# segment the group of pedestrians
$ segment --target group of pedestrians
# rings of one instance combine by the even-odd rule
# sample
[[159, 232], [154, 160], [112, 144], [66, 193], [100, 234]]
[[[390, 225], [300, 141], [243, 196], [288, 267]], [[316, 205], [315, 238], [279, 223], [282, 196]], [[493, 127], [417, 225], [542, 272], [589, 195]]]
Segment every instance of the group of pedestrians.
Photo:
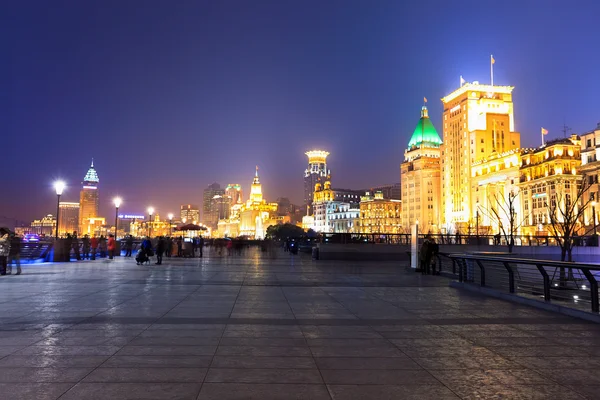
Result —
[[[171, 258], [172, 257], [203, 257], [204, 240], [202, 237], [194, 238], [189, 242], [185, 242], [182, 237], [173, 238], [171, 237], [158, 236], [153, 243], [151, 239], [147, 237], [141, 242], [139, 251], [136, 256], [136, 261], [138, 265], [150, 262], [150, 258], [156, 255], [156, 265], [162, 265], [163, 257]], [[126, 256], [131, 256], [131, 247], [132, 239], [125, 240], [126, 252]]]
[[12, 265], [14, 264], [17, 268], [16, 275], [20, 275], [22, 271], [20, 264], [21, 242], [21, 237], [18, 235], [5, 228], [0, 228], [0, 275], [12, 274]]

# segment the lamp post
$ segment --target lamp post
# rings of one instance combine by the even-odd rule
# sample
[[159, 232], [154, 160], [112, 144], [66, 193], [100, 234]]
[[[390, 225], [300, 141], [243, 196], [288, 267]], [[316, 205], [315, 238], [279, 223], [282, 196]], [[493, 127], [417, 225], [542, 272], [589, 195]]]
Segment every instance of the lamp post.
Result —
[[154, 212], [154, 208], [153, 207], [149, 207], [147, 210], [149, 215], [148, 228], [148, 235], [151, 239], [151, 231], [152, 225], [151, 227], [152, 221], [152, 216]]
[[596, 228], [597, 224], [595, 206], [596, 208], [596, 202], [595, 200], [591, 202], [592, 208], [593, 219], [594, 229], [594, 235], [598, 234], [597, 233], [597, 229]]
[[168, 214], [169, 222], [169, 236], [172, 236], [172, 220], [174, 215], [171, 213]]
[[115, 216], [115, 240], [117, 240], [118, 224], [118, 222], [119, 208], [122, 202], [122, 199], [119, 197], [115, 197], [117, 198], [114, 198], [113, 202], [115, 206], [116, 211]]
[[57, 240], [59, 233], [59, 222], [60, 202], [60, 198], [63, 192], [66, 185], [64, 181], [59, 180], [54, 183], [54, 187], [57, 197], [57, 203], [56, 224], [56, 228], [55, 237]]

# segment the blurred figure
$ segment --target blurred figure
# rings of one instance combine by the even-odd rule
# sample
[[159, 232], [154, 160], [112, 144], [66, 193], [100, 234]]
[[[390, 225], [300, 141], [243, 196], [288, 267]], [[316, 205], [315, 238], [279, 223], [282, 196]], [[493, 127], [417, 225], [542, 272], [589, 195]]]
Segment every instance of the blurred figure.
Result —
[[81, 259], [78, 236], [76, 231], [73, 232], [72, 241], [72, 246], [75, 258], [77, 259], [75, 260], [81, 260]]
[[9, 254], [10, 242], [9, 231], [5, 228], [0, 228], [0, 275], [6, 275], [7, 271], [7, 259]]
[[126, 249], [125, 257], [132, 257], [133, 239], [132, 235], [128, 235], [125, 240], [125, 251]]
[[12, 268], [11, 266], [13, 262], [16, 265], [17, 269], [16, 275], [20, 275], [22, 271], [21, 268], [20, 261], [21, 243], [21, 239], [19, 235], [13, 234], [10, 241], [10, 248], [8, 258], [8, 269], [7, 273], [10, 274], [12, 273]]
[[90, 242], [91, 246], [91, 260], [95, 260], [99, 243], [99, 240], [93, 235]]
[[90, 257], [90, 253], [89, 255], [90, 249], [90, 240], [88, 235], [86, 233], [82, 239], [82, 243], [83, 251], [82, 258], [83, 260], [91, 258]]
[[161, 236], [160, 236], [157, 243], [156, 248], [156, 254], [157, 260], [156, 265], [160, 265], [162, 264], [163, 254], [165, 251], [166, 247], [166, 243], [163, 237]]
[[116, 249], [116, 242], [113, 234], [109, 234], [108, 243], [107, 249], [108, 248], [109, 259], [113, 259], [115, 255]]
[[103, 258], [107, 257], [106, 256], [106, 238], [102, 235], [101, 235], [98, 241], [98, 245], [100, 253], [100, 257]]

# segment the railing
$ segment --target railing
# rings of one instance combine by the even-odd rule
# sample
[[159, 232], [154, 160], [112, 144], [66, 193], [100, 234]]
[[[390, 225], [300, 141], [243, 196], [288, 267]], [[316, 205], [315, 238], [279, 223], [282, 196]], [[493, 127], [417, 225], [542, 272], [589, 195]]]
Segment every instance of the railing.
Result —
[[[362, 233], [321, 233], [321, 243], [332, 243], [345, 244], [356, 243], [375, 244], [379, 243], [384, 244], [391, 244], [408, 245], [411, 241], [411, 234]], [[479, 235], [471, 234], [467, 235], [435, 234], [430, 235], [438, 244], [445, 245], [473, 245], [506, 246], [508, 245], [505, 235]], [[558, 246], [556, 239], [550, 236], [513, 235], [514, 246]], [[573, 238], [574, 247], [598, 247], [598, 235], [590, 235], [588, 236], [578, 236]], [[427, 235], [424, 233], [418, 235], [420, 244]]]
[[547, 302], [556, 302], [568, 307], [591, 310], [594, 314], [600, 311], [597, 277], [600, 277], [600, 265], [583, 263], [576, 263], [520, 258], [515, 257], [474, 254], [450, 254], [446, 256], [452, 260], [460, 282], [473, 284], [534, 299], [542, 299]]

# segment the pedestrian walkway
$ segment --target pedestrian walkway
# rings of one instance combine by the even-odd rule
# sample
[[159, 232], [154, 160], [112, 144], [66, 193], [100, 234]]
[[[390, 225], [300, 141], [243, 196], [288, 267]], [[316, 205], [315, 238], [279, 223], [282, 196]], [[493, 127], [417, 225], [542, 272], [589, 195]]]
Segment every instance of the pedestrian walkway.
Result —
[[25, 265], [23, 275], [0, 277], [0, 400], [15, 399], [161, 399], [340, 399], [571, 399], [596, 398], [600, 388], [600, 326], [528, 307], [449, 289], [446, 278], [418, 275], [393, 263], [325, 262], [281, 252], [274, 255], [251, 250], [243, 257], [208, 257], [201, 259], [164, 259], [164, 265], [137, 266], [132, 259], [101, 260], [61, 264]]

